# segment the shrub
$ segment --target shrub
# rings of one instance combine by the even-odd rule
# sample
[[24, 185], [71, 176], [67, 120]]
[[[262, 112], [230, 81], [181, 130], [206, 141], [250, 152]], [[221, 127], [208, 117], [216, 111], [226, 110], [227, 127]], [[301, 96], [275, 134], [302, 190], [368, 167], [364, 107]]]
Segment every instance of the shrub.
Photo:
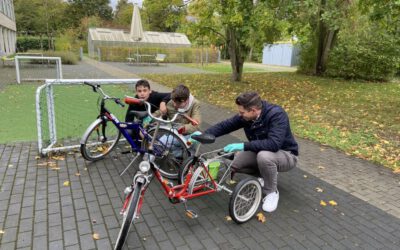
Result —
[[49, 50], [47, 37], [42, 37], [42, 39], [39, 37], [28, 37], [23, 36], [25, 37], [17, 37], [17, 51], [20, 52], [25, 52], [28, 50]]
[[78, 56], [74, 53], [69, 51], [47, 51], [43, 53], [45, 56], [56, 57], [61, 57], [62, 63], [63, 64], [77, 64], [79, 59], [78, 60]]
[[316, 54], [317, 48], [316, 43], [313, 39], [309, 41], [305, 41], [300, 43], [299, 64], [298, 68], [298, 72], [306, 74], [314, 74], [315, 70], [315, 66]]
[[399, 41], [392, 37], [386, 34], [377, 34], [377, 32], [364, 32], [360, 34], [351, 34], [341, 37], [335, 48], [330, 52], [326, 75], [336, 77], [342, 77], [348, 79], [353, 79], [376, 80], [384, 81], [388, 80], [394, 76], [399, 68], [400, 56]]

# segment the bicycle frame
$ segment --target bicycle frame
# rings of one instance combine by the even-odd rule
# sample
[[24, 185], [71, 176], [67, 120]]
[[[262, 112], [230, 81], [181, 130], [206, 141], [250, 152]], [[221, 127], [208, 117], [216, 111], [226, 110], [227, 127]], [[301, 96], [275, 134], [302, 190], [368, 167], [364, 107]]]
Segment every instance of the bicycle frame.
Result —
[[[117, 117], [116, 117], [110, 112], [109, 112], [105, 106], [105, 100], [106, 99], [102, 98], [100, 108], [100, 115], [97, 117], [103, 120], [106, 119], [112, 122], [125, 138], [134, 150], [135, 152], [142, 153], [146, 152], [146, 150], [144, 150], [138, 145], [140, 145], [139, 140], [139, 135], [143, 135], [143, 139], [150, 140], [150, 138], [147, 132], [141, 125], [141, 124], [133, 122], [120, 122]], [[127, 130], [131, 129], [135, 131], [136, 137], [134, 140]], [[103, 136], [106, 137], [105, 133], [105, 129], [103, 126], [102, 130]]]

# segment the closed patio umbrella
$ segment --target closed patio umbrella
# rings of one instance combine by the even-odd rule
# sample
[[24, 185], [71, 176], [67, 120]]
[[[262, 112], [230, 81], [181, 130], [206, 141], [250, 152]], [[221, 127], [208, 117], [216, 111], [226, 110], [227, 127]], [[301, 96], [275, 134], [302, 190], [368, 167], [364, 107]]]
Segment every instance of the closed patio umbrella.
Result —
[[[132, 19], [131, 25], [131, 29], [130, 33], [132, 40], [134, 40], [136, 43], [143, 39], [143, 29], [140, 14], [139, 8], [135, 3], [134, 5]], [[137, 56], [138, 54], [138, 44], [136, 44], [137, 50]]]

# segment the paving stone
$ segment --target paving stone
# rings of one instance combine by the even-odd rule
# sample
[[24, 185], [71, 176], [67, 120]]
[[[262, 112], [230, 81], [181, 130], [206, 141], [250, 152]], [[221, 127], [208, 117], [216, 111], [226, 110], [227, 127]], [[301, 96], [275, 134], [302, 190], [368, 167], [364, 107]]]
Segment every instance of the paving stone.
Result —
[[[279, 175], [280, 202], [277, 211], [267, 215], [267, 221], [263, 224], [254, 219], [241, 225], [225, 219], [228, 214], [229, 196], [222, 192], [192, 200], [187, 204], [199, 213], [200, 218], [192, 220], [185, 217], [183, 205], [172, 205], [161, 191], [158, 182], [151, 183], [146, 193], [140, 216], [128, 237], [126, 249], [304, 249], [400, 249], [400, 180], [388, 170], [365, 161], [347, 156], [340, 152], [299, 138], [301, 152], [298, 167], [291, 171]], [[65, 161], [59, 161], [60, 171], [36, 167], [37, 142], [22, 142], [9, 145], [0, 144], [0, 229], [6, 231], [0, 238], [0, 249], [24, 249], [31, 246], [36, 249], [111, 249], [119, 231], [119, 225], [122, 219], [119, 213], [123, 203], [123, 189], [132, 182], [133, 167], [122, 178], [118, 175], [130, 161], [130, 155], [121, 155], [113, 152], [103, 160], [92, 163], [86, 162], [79, 154], [67, 155]], [[202, 102], [204, 118], [203, 129], [213, 123], [231, 116], [232, 112]], [[228, 143], [241, 141], [245, 138], [241, 131], [218, 139], [216, 143], [204, 146], [203, 151], [222, 147]], [[320, 199], [338, 201], [338, 207], [320, 207]], [[94, 240], [91, 235], [96, 232], [100, 235], [100, 240]], [[323, 187], [324, 193], [316, 193], [315, 187]], [[69, 187], [62, 186], [65, 180], [72, 181]], [[81, 70], [92, 66], [83, 62]], [[153, 89], [158, 90], [163, 88], [153, 83]], [[118, 65], [106, 63], [109, 69]], [[118, 64], [128, 71], [133, 68]], [[81, 177], [74, 176], [80, 170]], [[317, 166], [324, 166], [323, 171]], [[237, 175], [239, 179], [246, 176]]]
[[59, 241], [53, 241], [49, 242], [49, 249], [54, 250], [62, 250], [64, 249], [63, 242], [62, 240], [57, 240]]
[[19, 233], [18, 235], [17, 248], [30, 247], [32, 244], [32, 232], [26, 232], [24, 233]]

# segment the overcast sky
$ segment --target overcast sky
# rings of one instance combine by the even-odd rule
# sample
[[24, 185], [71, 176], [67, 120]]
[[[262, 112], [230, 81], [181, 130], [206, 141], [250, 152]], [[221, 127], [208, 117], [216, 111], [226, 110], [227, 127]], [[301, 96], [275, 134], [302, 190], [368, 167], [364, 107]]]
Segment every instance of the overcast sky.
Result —
[[[110, 0], [110, 4], [113, 8], [114, 10], [119, 0]], [[140, 7], [142, 5], [142, 1], [144, 0], [128, 0], [128, 2], [133, 3], [139, 4]]]

